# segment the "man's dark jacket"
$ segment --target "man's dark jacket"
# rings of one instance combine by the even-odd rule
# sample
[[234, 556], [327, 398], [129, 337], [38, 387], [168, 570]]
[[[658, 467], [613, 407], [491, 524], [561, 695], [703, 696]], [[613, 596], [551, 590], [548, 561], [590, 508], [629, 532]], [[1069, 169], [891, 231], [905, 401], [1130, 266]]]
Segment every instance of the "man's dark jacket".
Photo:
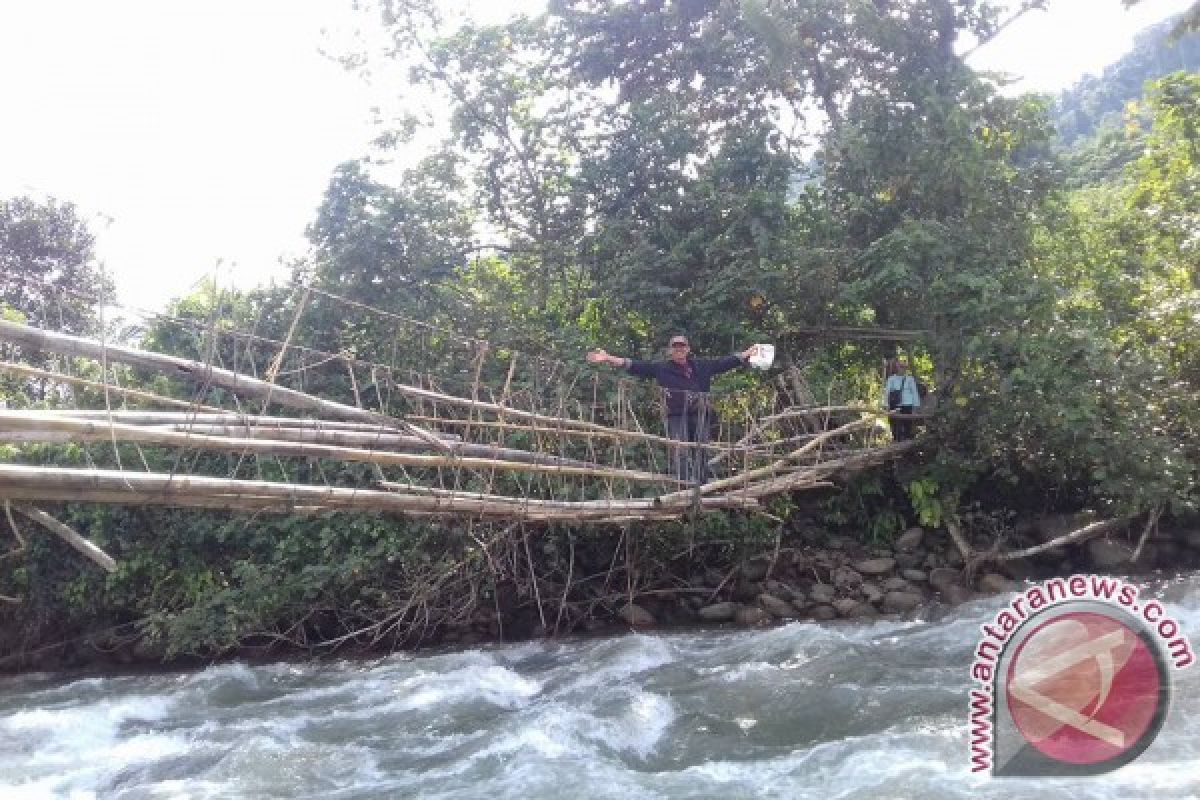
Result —
[[712, 377], [744, 365], [742, 361], [736, 354], [718, 359], [688, 359], [687, 369], [670, 360], [656, 362], [632, 360], [627, 368], [631, 374], [643, 377], [653, 377], [663, 389], [668, 416], [680, 416], [696, 412], [696, 403], [688, 401], [690, 393], [706, 393], [710, 391]]

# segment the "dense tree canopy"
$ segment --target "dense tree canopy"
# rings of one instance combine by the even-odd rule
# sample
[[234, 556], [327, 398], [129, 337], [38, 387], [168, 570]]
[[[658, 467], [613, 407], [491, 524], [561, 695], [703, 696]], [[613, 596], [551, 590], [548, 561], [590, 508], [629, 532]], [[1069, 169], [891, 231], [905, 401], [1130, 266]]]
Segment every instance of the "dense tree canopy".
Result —
[[94, 251], [94, 237], [74, 206], [51, 199], [37, 200], [26, 196], [0, 200], [0, 304], [19, 312], [32, 322], [77, 333], [93, 330], [98, 321], [96, 302], [112, 296], [112, 286], [97, 264]]

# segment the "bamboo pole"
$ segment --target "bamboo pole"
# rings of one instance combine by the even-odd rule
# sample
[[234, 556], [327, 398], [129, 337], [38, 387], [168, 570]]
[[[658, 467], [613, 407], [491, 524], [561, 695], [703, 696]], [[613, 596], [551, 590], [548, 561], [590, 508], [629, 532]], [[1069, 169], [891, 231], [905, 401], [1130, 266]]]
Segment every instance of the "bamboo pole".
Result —
[[213, 436], [114, 423], [66, 418], [47, 419], [16, 411], [0, 411], [0, 430], [31, 431], [44, 430], [69, 433], [74, 441], [122, 441], [228, 452], [297, 456], [386, 465], [434, 468], [494, 469], [564, 475], [608, 477], [640, 482], [679, 484], [678, 480], [671, 476], [593, 465], [582, 466], [562, 463], [528, 463], [480, 457], [402, 453], [296, 442]]
[[[112, 420], [127, 424], [154, 425], [170, 425], [184, 428], [199, 425], [231, 425], [243, 428], [296, 428], [369, 432], [397, 433], [396, 426], [315, 418], [264, 416], [217, 409], [215, 413], [159, 412], [127, 410], [114, 410], [30, 409], [44, 416], [57, 418], [62, 417], [97, 420]], [[458, 435], [446, 433], [439, 436], [450, 441], [459, 439]]]
[[[418, 415], [407, 415], [406, 419], [450, 427], [494, 428], [506, 431], [525, 431], [539, 433], [551, 433], [563, 436], [582, 438], [605, 438], [634, 440], [674, 446], [678, 444], [678, 440], [639, 431], [633, 431], [596, 425], [598, 429], [587, 429], [565, 428], [561, 426], [515, 424], [503, 421], [486, 421]], [[711, 442], [692, 444], [698, 448], [721, 451], [732, 450], [730, 446]]]
[[751, 483], [720, 496], [733, 497], [752, 497], [759, 498], [791, 491], [828, 487], [832, 485], [827, 479], [842, 471], [859, 470], [880, 464], [898, 457], [916, 445], [915, 441], [905, 441], [853, 453], [799, 468], [793, 468], [783, 475]]
[[679, 505], [693, 503], [697, 495], [702, 496], [712, 494], [730, 487], [744, 485], [764, 476], [775, 477], [780, 469], [788, 468], [790, 463], [815, 449], [827, 440], [850, 433], [869, 426], [873, 426], [876, 421], [872, 418], [858, 420], [820, 434], [816, 438], [767, 466], [742, 473], [725, 479], [714, 481], [692, 488], [660, 496], [656, 501], [663, 505]]
[[850, 413], [869, 414], [881, 418], [926, 419], [932, 418], [934, 414], [926, 413], [905, 414], [897, 411], [890, 411], [864, 404], [865, 405], [849, 405], [790, 409], [762, 419], [760, 423], [764, 425], [792, 418], [800, 418], [839, 413]]
[[[219, 497], [224, 501], [222, 507], [237, 508], [241, 499], [260, 509], [272, 506], [268, 501], [277, 501], [279, 511], [298, 506], [318, 506], [342, 510], [371, 510], [395, 512], [426, 512], [524, 518], [534, 520], [602, 520], [615, 515], [637, 514], [652, 518], [677, 518], [680, 510], [657, 507], [652, 499], [616, 501], [604, 507], [572, 505], [561, 509], [523, 509], [510, 503], [473, 498], [421, 496], [384, 491], [152, 473], [123, 472], [116, 470], [80, 470], [0, 464], [0, 499], [48, 499], [78, 502], [96, 501], [136, 505], [189, 506]], [[714, 497], [703, 508], [747, 507], [746, 499]]]
[[[176, 425], [149, 428], [153, 430], [165, 430], [221, 437], [233, 437], [356, 447], [360, 447], [374, 451], [402, 450], [409, 451], [426, 451], [430, 449], [426, 443], [414, 436], [350, 431], [328, 431], [291, 428], [242, 428], [231, 426], [199, 426]], [[454, 454], [482, 458], [494, 458], [523, 463], [549, 464], [587, 468], [597, 467], [595, 463], [571, 458], [488, 444], [453, 442], [449, 445]]]
[[125, 388], [55, 372], [9, 362], [0, 361], [0, 370], [35, 377], [43, 378], [102, 391], [106, 390], [111, 393], [126, 397], [170, 406], [220, 412], [221, 409], [214, 407], [168, 397], [145, 391]]
[[199, 383], [217, 385], [245, 396], [272, 401], [280, 405], [317, 412], [338, 418], [376, 423], [405, 429], [440, 449], [446, 449], [446, 444], [434, 434], [401, 419], [324, 399], [200, 362], [40, 329], [6, 320], [0, 319], [0, 339], [38, 351], [44, 351], [124, 363], [164, 373], [174, 377]]
[[[488, 501], [503, 503], [530, 509], [577, 510], [606, 510], [629, 511], [633, 502], [639, 510], [654, 509], [652, 498], [630, 501], [620, 501], [608, 499], [584, 501], [561, 501], [467, 492], [429, 487], [413, 484], [379, 480], [378, 485], [391, 490], [420, 495]], [[757, 508], [758, 504], [754, 498], [721, 496], [724, 508]], [[707, 507], [718, 507], [712, 505], [712, 501], [719, 498], [707, 498]]]
[[630, 431], [590, 422], [517, 409], [495, 403], [464, 398], [393, 382], [389, 388], [398, 393], [449, 406], [454, 406], [473, 411], [485, 411], [496, 415], [501, 419], [510, 418], [521, 419], [534, 423], [544, 423], [557, 432], [564, 432], [570, 430], [608, 434], [618, 438], [647, 441], [671, 445], [676, 444], [676, 440], [657, 435]]
[[92, 561], [110, 573], [116, 572], [116, 562], [100, 548], [68, 526], [47, 513], [36, 508], [29, 506], [15, 504], [11, 507], [19, 513], [40, 524], [62, 539], [85, 557]]

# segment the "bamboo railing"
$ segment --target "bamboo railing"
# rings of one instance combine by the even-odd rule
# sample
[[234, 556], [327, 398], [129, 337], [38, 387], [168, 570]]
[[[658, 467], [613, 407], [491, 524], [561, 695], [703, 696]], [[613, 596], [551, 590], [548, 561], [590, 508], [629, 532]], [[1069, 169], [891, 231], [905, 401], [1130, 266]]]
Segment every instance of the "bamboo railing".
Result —
[[[434, 375], [417, 381], [399, 380], [395, 367], [298, 347], [310, 361], [293, 371], [302, 377], [321, 366], [346, 370], [354, 405], [315, 395], [298, 385], [282, 386], [285, 342], [263, 378], [200, 361], [0, 320], [0, 339], [9, 354], [0, 363], [0, 373], [53, 388], [54, 408], [0, 409], [0, 444], [15, 448], [15, 463], [0, 463], [0, 499], [14, 528], [13, 509], [59, 536], [106, 570], [113, 562], [96, 547], [37, 506], [48, 503], [99, 503], [299, 514], [348, 511], [588, 524], [674, 519], [723, 509], [757, 513], [773, 495], [827, 487], [841, 474], [883, 462], [906, 451], [913, 443], [890, 443], [877, 432], [886, 412], [857, 404], [775, 409], [736, 425], [721, 420], [722, 438], [687, 446], [642, 426], [640, 409], [620, 385], [601, 402], [598, 387], [560, 386], [540, 402], [529, 388], [513, 389], [516, 358], [509, 361], [503, 389], [489, 399], [479, 381], [486, 348], [477, 348], [471, 388], [465, 395], [443, 390]], [[671, 464], [682, 452], [726, 474], [698, 485], [680, 479]], [[113, 374], [118, 364], [166, 376], [151, 390], [118, 385]], [[18, 462], [45, 457], [43, 448], [69, 444], [82, 448], [85, 459], [74, 466]], [[364, 408], [356, 370], [369, 368], [380, 404], [378, 410]], [[73, 408], [87, 392], [103, 399], [104, 408]], [[386, 407], [380, 386], [406, 402], [403, 411]], [[86, 368], [48, 368], [44, 355]], [[192, 399], [160, 393], [187, 385]], [[292, 416], [268, 413], [275, 407], [290, 409]], [[38, 353], [39, 366], [19, 361]], [[210, 387], [220, 387], [226, 394], [215, 399]]]

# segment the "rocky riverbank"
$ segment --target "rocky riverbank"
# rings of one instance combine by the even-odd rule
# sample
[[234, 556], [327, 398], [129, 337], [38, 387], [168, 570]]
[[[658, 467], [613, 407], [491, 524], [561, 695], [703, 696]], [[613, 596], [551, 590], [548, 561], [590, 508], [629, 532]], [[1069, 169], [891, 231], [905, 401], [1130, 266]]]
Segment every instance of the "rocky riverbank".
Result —
[[[1011, 591], [1022, 582], [1078, 573], [1147, 575], [1200, 569], [1200, 529], [1162, 529], [1137, 552], [1137, 540], [1125, 534], [1113, 534], [1053, 548], [1026, 559], [1003, 562], [982, 557], [968, 564], [945, 532], [911, 527], [886, 546], [870, 546], [842, 536], [830, 536], [817, 529], [800, 530], [790, 546], [746, 560], [730, 573], [708, 572], [702, 585], [675, 596], [648, 595], [621, 606], [615, 614], [619, 621], [635, 627], [722, 624], [756, 626], [797, 619], [821, 621], [896, 616], [912, 613], [935, 604], [957, 605], [979, 595]], [[1006, 549], [1011, 551], [1052, 541], [1093, 521], [1085, 515], [1051, 515], [1021, 525]], [[995, 543], [981, 539], [970, 542], [973, 551], [986, 554]]]
[[[0, 671], [81, 669], [98, 670], [175, 666], [235, 658], [250, 660], [379, 654], [398, 649], [473, 646], [486, 643], [586, 634], [609, 634], [631, 629], [680, 629], [766, 626], [793, 620], [830, 621], [904, 617], [936, 606], [957, 605], [977, 596], [1013, 590], [1020, 582], [1078, 573], [1149, 575], [1200, 570], [1200, 529], [1160, 527], [1142, 541], [1143, 530], [1109, 531], [1106, 535], [1041, 550], [1034, 557], [1005, 561], [994, 555], [1050, 543], [1095, 521], [1083, 515], [1056, 515], [1025, 522], [998, 539], [994, 532], [968, 537], [972, 557], [965, 559], [946, 531], [910, 527], [886, 545], [830, 532], [811, 520], [794, 519], [757, 543], [707, 540], [685, 544], [675, 535], [638, 531], [546, 534], [535, 548], [518, 536], [472, 566], [458, 553], [437, 552], [457, 565], [459, 582], [393, 584], [390, 605], [371, 612], [357, 630], [347, 627], [339, 614], [307, 612], [281, 620], [290, 636], [250, 629], [230, 645], [179, 652], [138, 621], [69, 636], [44, 635], [40, 641], [21, 640], [16, 629], [0, 631]], [[192, 618], [213, 625], [211, 614]], [[441, 539], [439, 547], [454, 547], [450, 539]]]

